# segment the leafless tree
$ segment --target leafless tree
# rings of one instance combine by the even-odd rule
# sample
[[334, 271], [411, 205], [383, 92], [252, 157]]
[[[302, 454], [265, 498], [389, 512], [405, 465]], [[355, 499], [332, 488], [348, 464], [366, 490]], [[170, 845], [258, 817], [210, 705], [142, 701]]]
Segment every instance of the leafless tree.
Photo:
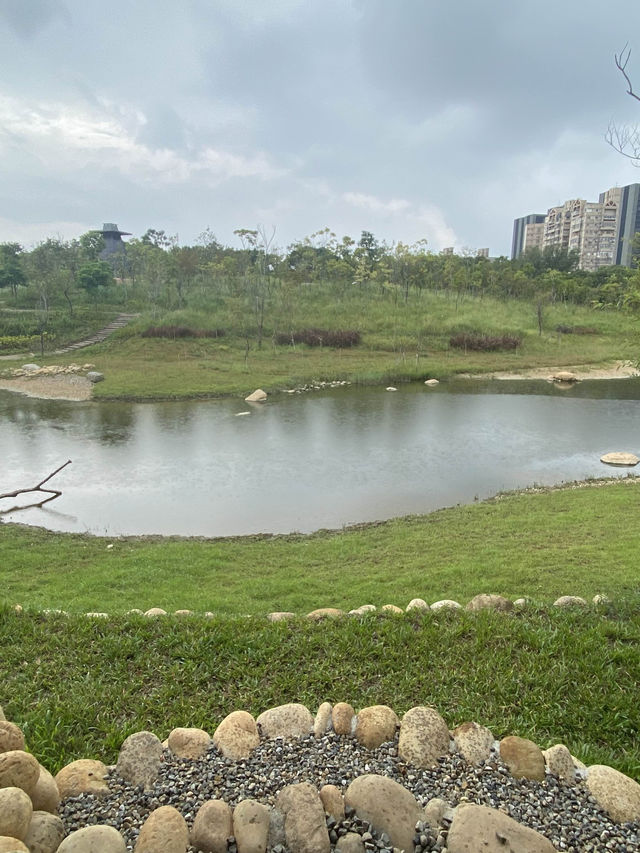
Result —
[[[640, 167], [640, 127], [636, 125], [626, 125], [618, 126], [612, 120], [605, 135], [605, 139], [610, 146], [619, 153], [631, 160], [635, 166]], [[630, 48], [627, 43], [619, 54], [614, 54], [615, 65], [624, 78], [627, 85], [627, 94], [636, 100], [640, 101], [640, 95], [634, 91], [633, 84], [627, 69], [631, 54]]]

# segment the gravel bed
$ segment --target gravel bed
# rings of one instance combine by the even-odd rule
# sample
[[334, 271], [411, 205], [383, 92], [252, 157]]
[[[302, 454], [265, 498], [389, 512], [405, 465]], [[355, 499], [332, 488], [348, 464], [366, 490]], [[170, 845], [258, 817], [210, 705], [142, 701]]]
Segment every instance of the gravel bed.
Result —
[[[280, 739], [264, 740], [249, 759], [237, 761], [226, 760], [213, 746], [201, 760], [179, 759], [165, 749], [159, 777], [149, 792], [126, 784], [111, 770], [108, 778], [109, 794], [98, 796], [87, 794], [63, 801], [59, 811], [67, 833], [91, 824], [110, 824], [119, 830], [132, 850], [141, 826], [150, 812], [163, 805], [173, 805], [181, 812], [190, 828], [200, 806], [208, 799], [223, 799], [232, 807], [244, 799], [251, 798], [272, 806], [278, 792], [287, 785], [307, 781], [319, 788], [328, 783], [338, 786], [344, 792], [353, 779], [369, 772], [390, 777], [411, 791], [422, 805], [439, 796], [453, 807], [466, 801], [501, 809], [519, 822], [542, 833], [558, 850], [579, 853], [607, 851], [635, 853], [640, 849], [640, 827], [637, 823], [615, 824], [594, 802], [582, 780], [571, 786], [548, 774], [544, 782], [513, 779], [497, 755], [478, 767], [473, 767], [454, 754], [439, 760], [437, 767], [421, 771], [399, 760], [396, 740], [369, 751], [352, 738], [329, 734], [318, 740], [312, 736], [289, 742]], [[363, 837], [366, 849], [390, 853], [389, 838], [380, 837], [369, 825], [352, 814], [340, 823], [328, 818], [332, 850], [340, 835], [356, 831]], [[415, 852], [446, 850], [447, 821], [436, 834], [426, 825], [418, 825], [415, 838]], [[274, 853], [283, 853], [283, 848], [273, 848]]]

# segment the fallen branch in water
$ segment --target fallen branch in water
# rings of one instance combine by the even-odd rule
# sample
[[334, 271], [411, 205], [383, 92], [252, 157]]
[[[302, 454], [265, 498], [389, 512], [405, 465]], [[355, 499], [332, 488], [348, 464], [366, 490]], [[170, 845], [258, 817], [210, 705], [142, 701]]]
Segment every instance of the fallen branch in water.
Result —
[[46, 503], [60, 496], [63, 491], [47, 488], [43, 488], [43, 485], [68, 465], [72, 463], [70, 459], [34, 486], [33, 487], [17, 489], [11, 492], [0, 494], [0, 499], [15, 497], [21, 494], [33, 492], [41, 492], [50, 495], [41, 501], [21, 506], [15, 506], [5, 510], [0, 510], [0, 514], [6, 514], [21, 509], [37, 507], [41, 507]]

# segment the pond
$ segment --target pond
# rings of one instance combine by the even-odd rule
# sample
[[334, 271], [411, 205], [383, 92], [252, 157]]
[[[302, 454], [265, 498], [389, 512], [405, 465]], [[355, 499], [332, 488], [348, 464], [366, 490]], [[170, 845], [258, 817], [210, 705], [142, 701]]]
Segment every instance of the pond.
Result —
[[[257, 533], [304, 532], [393, 517], [481, 499], [505, 490], [631, 472], [602, 465], [599, 456], [610, 451], [640, 452], [640, 379], [584, 382], [565, 390], [541, 381], [456, 381], [430, 390], [421, 385], [400, 386], [396, 393], [379, 388], [350, 388], [304, 394], [271, 396], [265, 404], [247, 404], [239, 400], [133, 404], [39, 400], [0, 391], [0, 493], [35, 484], [68, 459], [73, 462], [51, 481], [64, 495], [41, 509], [27, 509], [2, 516], [5, 521], [18, 521], [57, 530], [109, 535], [155, 534], [214, 537]], [[18, 502], [3, 500], [3, 509]]]

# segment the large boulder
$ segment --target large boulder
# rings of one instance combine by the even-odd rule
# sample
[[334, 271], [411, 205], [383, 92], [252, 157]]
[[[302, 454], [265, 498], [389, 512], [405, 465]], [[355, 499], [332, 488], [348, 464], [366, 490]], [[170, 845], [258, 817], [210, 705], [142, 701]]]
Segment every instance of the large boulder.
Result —
[[396, 730], [399, 724], [399, 720], [393, 709], [385, 705], [377, 705], [364, 708], [358, 714], [354, 733], [357, 740], [368, 749], [375, 749], [383, 743], [394, 739]]
[[29, 828], [24, 840], [29, 849], [30, 853], [56, 853], [65, 835], [62, 820], [57, 816], [44, 811], [34, 811], [32, 817]]
[[168, 746], [172, 753], [178, 757], [189, 759], [198, 759], [205, 756], [211, 744], [211, 738], [207, 731], [197, 728], [176, 728], [171, 731], [168, 738]]
[[244, 401], [251, 402], [263, 402], [267, 400], [267, 394], [261, 389], [257, 389], [246, 397]]
[[235, 760], [247, 758], [259, 744], [260, 740], [256, 722], [253, 716], [247, 711], [239, 710], [231, 713], [223, 719], [216, 729], [213, 735], [213, 742], [221, 753], [227, 758]]
[[0, 836], [0, 853], [30, 853], [29, 849], [26, 846], [21, 840], [7, 836]]
[[325, 811], [317, 789], [311, 784], [304, 782], [297, 784], [289, 785], [280, 791], [276, 800], [276, 807], [284, 816], [284, 826], [286, 843], [290, 853], [330, 853], [330, 841], [325, 819]]
[[227, 853], [227, 839], [233, 835], [233, 827], [232, 812], [230, 806], [222, 800], [214, 799], [203, 803], [196, 815], [190, 835], [190, 843], [203, 853]]
[[456, 810], [447, 837], [447, 850], [451, 853], [509, 853], [555, 853], [555, 847], [542, 835], [534, 830], [523, 826], [499, 810], [473, 804], [461, 804]]
[[458, 726], [452, 733], [458, 751], [468, 763], [477, 765], [489, 758], [494, 742], [494, 737], [489, 729], [474, 722], [467, 722]]
[[139, 731], [126, 738], [120, 750], [116, 766], [116, 773], [131, 785], [142, 785], [145, 790], [149, 790], [157, 779], [162, 759], [162, 743], [156, 735], [148, 731]]
[[16, 750], [25, 750], [25, 741], [24, 736], [21, 730], [15, 723], [4, 720], [0, 720], [0, 753]]
[[34, 810], [45, 811], [52, 814], [56, 814], [61, 799], [57, 784], [51, 773], [41, 765], [38, 780], [31, 796]]
[[337, 786], [331, 784], [327, 784], [320, 789], [319, 793], [325, 812], [337, 821], [341, 821], [345, 818], [344, 799], [343, 794]]
[[30, 797], [21, 788], [13, 787], [0, 788], [0, 835], [12, 837], [24, 840], [28, 830], [32, 816], [33, 809]]
[[406, 851], [413, 851], [414, 847], [413, 841], [415, 824], [422, 817], [422, 809], [413, 794], [395, 781], [386, 777], [371, 774], [358, 777], [349, 786], [345, 794], [345, 805], [354, 808], [358, 817], [371, 823], [378, 832], [387, 834], [393, 846]]
[[323, 702], [319, 707], [314, 720], [313, 732], [315, 737], [318, 738], [322, 737], [329, 729], [331, 725], [332, 715], [332, 705], [328, 702]]
[[398, 755], [404, 761], [416, 767], [423, 768], [436, 766], [438, 758], [449, 754], [450, 735], [447, 725], [439, 713], [434, 708], [419, 706], [406, 711], [401, 721], [398, 745]]
[[515, 736], [507, 736], [500, 741], [500, 755], [512, 776], [519, 778], [525, 778], [540, 781], [545, 779], [545, 761], [541, 750], [535, 743], [528, 739]]
[[[107, 825], [92, 825], [73, 832], [63, 840], [58, 849], [57, 853], [126, 853], [127, 848], [124, 840], [120, 834], [114, 827]], [[158, 846], [158, 850], [163, 849]]]
[[178, 810], [171, 806], [161, 806], [153, 811], [148, 817], [142, 827], [134, 848], [134, 853], [185, 853], [189, 844], [189, 832], [186, 822]]
[[108, 771], [106, 765], [99, 760], [87, 759], [80, 759], [70, 763], [61, 769], [55, 777], [55, 781], [62, 799], [72, 796], [77, 796], [84, 793], [103, 794], [108, 792], [108, 786], [105, 780]]
[[640, 462], [640, 458], [634, 454], [626, 452], [611, 452], [603, 455], [600, 459], [600, 461], [606, 464], [619, 467], [632, 467], [636, 465]]
[[543, 751], [543, 754], [548, 771], [564, 781], [571, 783], [575, 781], [576, 771], [573, 759], [569, 750], [564, 744], [557, 744]]
[[238, 853], [266, 853], [268, 841], [270, 820], [270, 811], [268, 807], [254, 800], [248, 799], [238, 803], [233, 812], [233, 834], [236, 840], [237, 849]]
[[472, 598], [467, 605], [466, 609], [473, 612], [487, 609], [501, 611], [508, 611], [512, 610], [514, 605], [512, 601], [500, 595], [494, 594], [480, 594]]
[[334, 705], [332, 712], [332, 724], [334, 732], [339, 735], [350, 735], [352, 728], [352, 721], [355, 715], [354, 709], [349, 703], [339, 702]]
[[34, 756], [21, 750], [13, 750], [0, 754], [0, 788], [11, 787], [16, 787], [21, 789], [31, 796], [37, 783], [40, 772], [40, 765]]
[[310, 711], [303, 705], [299, 703], [288, 703], [265, 711], [258, 716], [255, 723], [262, 735], [268, 738], [282, 737], [287, 740], [303, 737], [313, 732], [314, 724], [314, 719]]
[[587, 785], [591, 794], [603, 810], [607, 812], [615, 822], [640, 821], [640, 785], [636, 781], [614, 769], [605, 765], [593, 765], [588, 768]]

